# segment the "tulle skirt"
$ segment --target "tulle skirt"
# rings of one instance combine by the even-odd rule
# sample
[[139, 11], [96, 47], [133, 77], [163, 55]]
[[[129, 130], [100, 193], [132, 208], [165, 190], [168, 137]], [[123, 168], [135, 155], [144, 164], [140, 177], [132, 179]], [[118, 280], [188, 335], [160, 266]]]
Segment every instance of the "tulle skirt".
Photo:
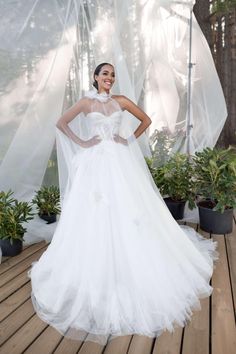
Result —
[[108, 340], [120, 335], [137, 334], [153, 337], [159, 336], [164, 330], [173, 331], [176, 326], [185, 326], [193, 311], [201, 309], [199, 299], [211, 295], [213, 289], [209, 283], [213, 270], [213, 261], [217, 259], [216, 242], [204, 238], [188, 226], [181, 226], [174, 220], [162, 199], [158, 196], [149, 180], [133, 157], [128, 147], [111, 141], [105, 141], [92, 148], [86, 149], [74, 156], [72, 164], [73, 177], [71, 186], [65, 197], [61, 216], [51, 243], [38, 261], [33, 263], [28, 275], [32, 283], [32, 302], [39, 317], [67, 337], [82, 340], [88, 332], [86, 339], [105, 344]]

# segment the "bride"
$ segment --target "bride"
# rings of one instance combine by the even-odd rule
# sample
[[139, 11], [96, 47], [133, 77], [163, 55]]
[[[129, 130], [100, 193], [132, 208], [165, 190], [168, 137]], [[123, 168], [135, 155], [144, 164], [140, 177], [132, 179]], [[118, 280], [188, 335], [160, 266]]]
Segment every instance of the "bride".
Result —
[[[33, 264], [28, 274], [31, 279], [32, 287], [31, 299], [38, 316], [65, 336], [75, 339], [90, 340], [105, 344], [108, 340], [120, 335], [136, 334], [156, 337], [166, 330], [173, 332], [176, 326], [185, 326], [193, 311], [201, 308], [199, 299], [210, 296], [213, 290], [209, 283], [213, 270], [213, 261], [217, 259], [216, 242], [205, 239], [189, 227], [179, 225], [172, 217], [150, 175], [136, 140], [147, 128], [151, 123], [150, 118], [135, 104], [124, 96], [111, 95], [110, 90], [115, 80], [114, 66], [107, 63], [101, 63], [94, 72], [94, 90], [90, 91], [62, 116], [57, 123], [57, 141], [60, 183], [63, 197], [62, 213], [50, 245], [38, 261]], [[127, 111], [141, 122], [133, 133], [123, 121]]]

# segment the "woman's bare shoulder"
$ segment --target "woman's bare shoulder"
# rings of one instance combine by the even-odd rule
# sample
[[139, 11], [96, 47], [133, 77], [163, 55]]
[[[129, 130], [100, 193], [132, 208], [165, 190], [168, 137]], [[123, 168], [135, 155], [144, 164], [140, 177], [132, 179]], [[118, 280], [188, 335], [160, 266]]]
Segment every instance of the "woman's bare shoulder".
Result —
[[116, 100], [122, 109], [125, 109], [129, 100], [126, 96], [122, 95], [112, 95], [112, 99]]
[[122, 100], [127, 99], [127, 97], [123, 95], [112, 95], [111, 97], [116, 100]]

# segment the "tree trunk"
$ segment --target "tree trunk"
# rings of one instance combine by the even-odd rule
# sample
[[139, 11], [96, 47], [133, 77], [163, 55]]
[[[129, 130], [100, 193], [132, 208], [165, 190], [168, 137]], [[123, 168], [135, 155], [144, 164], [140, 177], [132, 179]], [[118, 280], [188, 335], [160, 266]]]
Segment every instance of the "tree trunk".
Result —
[[235, 53], [236, 45], [236, 14], [235, 10], [232, 10], [224, 15], [218, 15], [217, 18], [218, 27], [217, 30], [217, 41], [218, 45], [216, 47], [216, 64], [217, 68], [221, 81], [226, 101], [228, 112], [228, 117], [225, 124], [219, 139], [217, 145], [227, 147], [230, 145], [236, 145], [236, 105], [235, 101], [236, 87], [236, 57]]
[[207, 40], [211, 50], [219, 77], [221, 82], [225, 97], [228, 111], [228, 117], [217, 143], [218, 146], [228, 147], [230, 145], [236, 145], [236, 102], [235, 98], [236, 92], [236, 9], [232, 10], [224, 14], [216, 14], [212, 16], [210, 14], [210, 0], [197, 0], [194, 8], [194, 12], [198, 22]]
[[197, 0], [194, 6], [193, 11], [201, 29], [204, 34], [211, 49], [212, 49], [213, 45], [211, 27], [211, 25], [209, 21], [210, 9], [209, 1], [207, 0]]

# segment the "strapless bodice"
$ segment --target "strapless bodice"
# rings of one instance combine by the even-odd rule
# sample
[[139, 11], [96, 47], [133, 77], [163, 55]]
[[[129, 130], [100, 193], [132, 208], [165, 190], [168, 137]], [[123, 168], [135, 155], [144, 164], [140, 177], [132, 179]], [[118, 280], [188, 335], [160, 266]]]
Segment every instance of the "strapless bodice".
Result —
[[85, 119], [87, 128], [91, 136], [98, 135], [99, 135], [102, 140], [109, 140], [113, 138], [114, 134], [118, 134], [121, 121], [121, 111], [116, 111], [109, 115], [108, 115], [98, 112], [92, 112], [87, 114]]

